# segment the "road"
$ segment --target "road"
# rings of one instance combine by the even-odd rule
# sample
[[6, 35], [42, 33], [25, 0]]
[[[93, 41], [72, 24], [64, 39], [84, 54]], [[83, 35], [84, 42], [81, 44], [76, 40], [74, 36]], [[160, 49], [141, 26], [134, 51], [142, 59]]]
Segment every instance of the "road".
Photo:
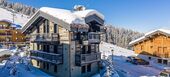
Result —
[[160, 70], [150, 66], [139, 65], [135, 65], [125, 61], [125, 59], [121, 57], [114, 57], [113, 62], [114, 60], [114, 67], [118, 70], [119, 74], [126, 74], [127, 76], [128, 77], [133, 77], [148, 76], [155, 76], [157, 75], [162, 71]]

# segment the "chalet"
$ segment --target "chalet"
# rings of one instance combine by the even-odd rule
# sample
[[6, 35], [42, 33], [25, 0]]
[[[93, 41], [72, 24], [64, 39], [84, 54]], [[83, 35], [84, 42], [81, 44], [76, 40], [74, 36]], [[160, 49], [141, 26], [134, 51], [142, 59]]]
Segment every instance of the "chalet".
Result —
[[3, 45], [8, 46], [17, 45], [21, 44], [25, 42], [25, 37], [23, 33], [22, 35], [21, 29], [17, 28], [19, 27], [16, 27], [20, 25], [13, 24], [11, 21], [7, 20], [0, 20], [0, 44]]
[[78, 7], [73, 11], [68, 10], [64, 9], [45, 7], [42, 7], [34, 14], [24, 26], [22, 29], [23, 33], [25, 34], [29, 37], [30, 41], [30, 55], [33, 66], [34, 66], [48, 73], [57, 77], [89, 77], [99, 72], [99, 63], [101, 59], [101, 54], [99, 51], [99, 45], [103, 28], [104, 21], [104, 17], [102, 14], [95, 10], [91, 9], [86, 9], [83, 7]]
[[157, 29], [159, 30], [155, 30], [147, 33], [143, 36], [142, 37], [135, 40], [129, 43], [129, 45], [133, 47], [133, 49], [137, 55], [138, 54], [147, 55], [149, 59], [157, 57], [156, 58], [157, 62], [163, 64], [170, 66], [170, 58], [169, 60], [170, 56], [170, 30], [162, 29]]

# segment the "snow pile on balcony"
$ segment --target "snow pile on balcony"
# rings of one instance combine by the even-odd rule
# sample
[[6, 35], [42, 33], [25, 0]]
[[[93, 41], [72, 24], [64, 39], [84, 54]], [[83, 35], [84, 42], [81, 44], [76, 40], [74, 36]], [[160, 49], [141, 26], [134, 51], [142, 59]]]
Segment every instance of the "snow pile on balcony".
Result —
[[113, 51], [113, 55], [116, 56], [126, 56], [124, 57], [131, 56], [135, 56], [136, 54], [135, 55], [134, 51], [123, 48], [109, 43], [103, 42], [100, 43], [100, 49], [99, 47], [101, 54], [102, 52], [101, 56], [103, 59], [105, 55], [107, 59], [111, 54], [112, 56], [112, 49]]
[[164, 29], [158, 29], [156, 30], [155, 30], [145, 33], [145, 35], [135, 40], [130, 42], [129, 45], [132, 45], [136, 43], [144, 40], [148, 37], [158, 33], [164, 34], [168, 36], [170, 36], [170, 30]]

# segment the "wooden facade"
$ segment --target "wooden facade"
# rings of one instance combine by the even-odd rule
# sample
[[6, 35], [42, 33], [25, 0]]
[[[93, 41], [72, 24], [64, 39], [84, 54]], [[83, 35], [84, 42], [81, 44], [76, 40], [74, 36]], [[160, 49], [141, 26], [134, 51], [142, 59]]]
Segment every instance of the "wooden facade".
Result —
[[16, 28], [11, 26], [12, 24], [13, 23], [3, 20], [1, 21], [0, 22], [0, 43], [4, 45], [4, 44], [7, 45], [16, 44], [20, 44], [25, 42], [25, 35], [23, 34], [22, 33], [20, 29], [16, 29]]
[[142, 37], [135, 40], [129, 43], [130, 47], [131, 45], [136, 54], [138, 54], [138, 58], [139, 57], [145, 60], [151, 60], [155, 62], [156, 60], [156, 63], [162, 64], [166, 66], [170, 66], [170, 30], [161, 29], [155, 30], [147, 33], [143, 36]]
[[158, 33], [156, 34], [151, 36], [142, 41], [137, 43], [133, 45], [133, 50], [134, 48], [135, 53], [140, 54], [148, 55], [164, 58], [169, 58], [170, 56], [170, 37], [166, 35]]

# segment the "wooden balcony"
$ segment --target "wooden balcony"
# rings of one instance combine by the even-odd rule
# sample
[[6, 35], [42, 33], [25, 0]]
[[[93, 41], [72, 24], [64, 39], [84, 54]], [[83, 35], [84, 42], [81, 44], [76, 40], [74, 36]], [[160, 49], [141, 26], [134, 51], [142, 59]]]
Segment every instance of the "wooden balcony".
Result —
[[82, 66], [86, 64], [96, 62], [101, 60], [101, 53], [99, 52], [97, 53], [83, 54], [76, 54], [75, 57], [75, 64], [78, 66]]
[[30, 37], [30, 41], [33, 42], [58, 42], [59, 40], [59, 34], [57, 33], [41, 33], [43, 34], [37, 33], [39, 34], [32, 34]]
[[45, 52], [43, 51], [34, 50], [30, 51], [31, 56], [30, 57], [30, 58], [43, 61], [55, 64], [62, 64], [63, 62], [63, 58], [62, 54], [58, 54]]

